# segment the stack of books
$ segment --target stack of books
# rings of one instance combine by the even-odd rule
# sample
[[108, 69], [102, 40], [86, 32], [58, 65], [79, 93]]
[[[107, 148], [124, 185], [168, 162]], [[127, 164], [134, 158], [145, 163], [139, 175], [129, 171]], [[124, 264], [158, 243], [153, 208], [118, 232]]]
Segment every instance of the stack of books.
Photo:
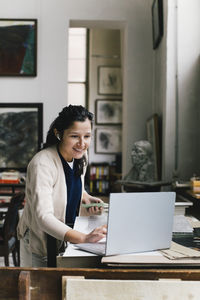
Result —
[[188, 220], [184, 215], [176, 215], [174, 216], [173, 233], [173, 238], [188, 237], [193, 237], [193, 228], [189, 221]]
[[10, 202], [11, 196], [6, 196], [2, 195], [4, 196], [0, 196], [0, 204], [9, 203]]
[[90, 184], [89, 186], [91, 195], [92, 194], [99, 194], [104, 195], [108, 194], [109, 188], [109, 165], [106, 163], [98, 163], [96, 164], [91, 164], [90, 167]]
[[190, 181], [191, 189], [192, 193], [196, 194], [200, 196], [200, 177], [193, 176], [195, 177], [192, 177]]
[[15, 184], [21, 183], [20, 182], [20, 173], [18, 171], [12, 170], [14, 171], [5, 171], [0, 174], [0, 183]]

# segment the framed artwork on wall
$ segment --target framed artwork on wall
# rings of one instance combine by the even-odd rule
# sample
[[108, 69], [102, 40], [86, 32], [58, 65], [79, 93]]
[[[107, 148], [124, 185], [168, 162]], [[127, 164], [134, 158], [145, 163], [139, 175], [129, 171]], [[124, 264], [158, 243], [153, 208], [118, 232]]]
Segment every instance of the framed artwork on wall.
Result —
[[37, 76], [37, 19], [0, 19], [0, 76]]
[[162, 38], [163, 34], [163, 0], [153, 0], [152, 7], [152, 26], [153, 44], [153, 49], [156, 49], [158, 46]]
[[106, 66], [99, 66], [98, 69], [98, 94], [101, 95], [121, 95], [122, 93], [122, 87], [121, 68], [119, 67], [112, 66], [114, 67]]
[[0, 171], [11, 169], [18, 170], [24, 172], [26, 171], [27, 165], [33, 156], [41, 147], [43, 139], [43, 103], [0, 103]]
[[101, 154], [114, 154], [121, 153], [122, 138], [121, 137], [121, 129], [113, 128], [97, 128], [95, 131], [95, 152]]
[[102, 99], [97, 99], [95, 103], [96, 119], [96, 124], [101, 125], [117, 125], [122, 124], [122, 101], [120, 100], [114, 100], [110, 99], [106, 100]]
[[159, 128], [158, 115], [156, 114], [152, 115], [147, 121], [146, 125], [147, 131], [147, 138], [150, 143], [151, 143], [153, 152], [153, 156], [155, 175], [155, 179], [158, 180], [160, 179], [161, 175], [161, 162], [160, 147], [159, 132]]

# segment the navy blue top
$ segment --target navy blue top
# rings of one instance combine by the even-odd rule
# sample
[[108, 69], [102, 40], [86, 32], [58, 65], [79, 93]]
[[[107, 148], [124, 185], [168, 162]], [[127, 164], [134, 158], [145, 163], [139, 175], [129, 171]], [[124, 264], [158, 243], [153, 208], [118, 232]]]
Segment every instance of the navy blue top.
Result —
[[73, 170], [62, 156], [59, 151], [58, 151], [63, 167], [65, 175], [66, 182], [67, 188], [67, 199], [66, 216], [65, 223], [69, 226], [73, 228], [73, 227], [77, 213], [80, 203], [82, 190], [82, 186], [81, 177], [76, 175], [75, 176], [75, 172], [77, 167], [77, 162], [74, 158]]

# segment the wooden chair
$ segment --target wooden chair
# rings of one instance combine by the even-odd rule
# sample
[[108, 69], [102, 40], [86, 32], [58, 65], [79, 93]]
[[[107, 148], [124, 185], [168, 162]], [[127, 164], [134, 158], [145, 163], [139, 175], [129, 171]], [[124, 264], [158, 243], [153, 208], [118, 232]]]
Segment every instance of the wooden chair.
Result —
[[17, 238], [17, 234], [16, 231], [19, 218], [18, 212], [20, 208], [23, 208], [23, 204], [25, 195], [24, 192], [22, 192], [15, 194], [11, 199], [8, 208], [9, 209], [5, 212], [0, 212], [0, 218], [3, 222], [2, 228], [1, 226], [0, 229], [0, 256], [3, 256], [5, 261], [5, 266], [9, 266], [9, 254], [12, 253], [13, 260], [14, 266], [19, 266], [20, 264], [19, 247], [19, 242]]

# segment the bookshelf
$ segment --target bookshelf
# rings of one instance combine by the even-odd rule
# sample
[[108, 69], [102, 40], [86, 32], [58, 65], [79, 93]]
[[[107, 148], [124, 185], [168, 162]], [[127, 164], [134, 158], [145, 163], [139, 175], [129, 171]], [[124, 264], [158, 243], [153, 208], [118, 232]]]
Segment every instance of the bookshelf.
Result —
[[108, 195], [110, 189], [109, 178], [109, 164], [107, 163], [91, 163], [89, 169], [89, 191], [91, 195]]
[[121, 192], [121, 186], [118, 184], [116, 184], [117, 180], [121, 179], [121, 173], [117, 173], [115, 165], [110, 165], [110, 164], [106, 162], [104, 163], [91, 163], [89, 167], [89, 172], [88, 176], [89, 182], [88, 187], [89, 185], [89, 192], [91, 195], [108, 196], [110, 192]]
[[14, 194], [19, 192], [24, 191], [25, 187], [25, 173], [21, 173], [15, 170], [8, 170], [10, 171], [6, 171], [0, 172], [0, 202], [6, 201], [9, 197], [13, 196]]

